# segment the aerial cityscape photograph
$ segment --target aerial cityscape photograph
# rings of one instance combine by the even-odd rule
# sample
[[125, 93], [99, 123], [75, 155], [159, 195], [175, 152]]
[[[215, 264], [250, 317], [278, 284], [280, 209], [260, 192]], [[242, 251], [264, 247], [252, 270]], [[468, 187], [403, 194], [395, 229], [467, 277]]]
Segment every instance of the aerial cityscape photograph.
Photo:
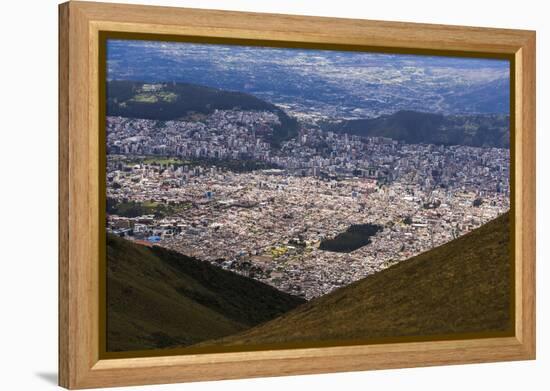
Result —
[[107, 351], [120, 352], [160, 349], [195, 352], [203, 349], [262, 346], [272, 348], [375, 341], [386, 338], [431, 338], [445, 335], [506, 333], [512, 328], [510, 226], [510, 64], [508, 60], [333, 50], [158, 41], [109, 39], [106, 44], [106, 250]]

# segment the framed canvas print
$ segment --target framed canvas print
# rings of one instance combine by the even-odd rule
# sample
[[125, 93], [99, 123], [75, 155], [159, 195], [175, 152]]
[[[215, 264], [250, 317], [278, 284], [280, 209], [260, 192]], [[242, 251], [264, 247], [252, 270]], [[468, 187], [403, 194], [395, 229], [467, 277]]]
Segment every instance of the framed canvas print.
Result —
[[528, 359], [535, 359], [535, 32], [527, 31], [79, 2], [60, 4], [60, 124], [60, 308], [59, 384], [68, 388], [83, 388]]

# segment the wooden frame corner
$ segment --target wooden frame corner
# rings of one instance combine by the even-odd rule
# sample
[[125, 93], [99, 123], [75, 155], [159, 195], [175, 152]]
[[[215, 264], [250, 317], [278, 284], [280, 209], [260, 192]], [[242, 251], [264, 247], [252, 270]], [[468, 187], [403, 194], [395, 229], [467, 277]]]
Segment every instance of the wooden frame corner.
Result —
[[[70, 1], [59, 6], [59, 324], [59, 384], [68, 389], [268, 376], [484, 362], [533, 359], [536, 355], [535, 300], [535, 48], [536, 33], [531, 31], [295, 16]], [[98, 201], [99, 175], [98, 154], [100, 150], [99, 128], [98, 69], [99, 35], [101, 31], [111, 31], [313, 44], [318, 45], [350, 45], [387, 51], [397, 50], [422, 53], [442, 51], [455, 53], [459, 56], [465, 53], [486, 53], [510, 58], [515, 62], [514, 81], [515, 112], [510, 114], [515, 131], [515, 271], [516, 329], [513, 337], [447, 341], [400, 343], [339, 347], [120, 359], [101, 359], [99, 352], [99, 271]]]

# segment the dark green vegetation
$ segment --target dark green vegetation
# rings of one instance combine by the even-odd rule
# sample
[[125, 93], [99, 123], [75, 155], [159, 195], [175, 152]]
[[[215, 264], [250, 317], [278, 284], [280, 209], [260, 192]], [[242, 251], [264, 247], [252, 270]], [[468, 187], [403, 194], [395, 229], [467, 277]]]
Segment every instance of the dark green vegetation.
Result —
[[173, 215], [183, 211], [191, 207], [191, 203], [176, 203], [148, 202], [126, 201], [118, 201], [111, 198], [107, 198], [106, 206], [108, 214], [131, 218], [146, 215], [155, 215], [155, 217], [160, 218]]
[[386, 337], [450, 335], [460, 333], [499, 332], [512, 330], [513, 322], [511, 316], [510, 234], [509, 215], [505, 214], [476, 230], [444, 245], [409, 259], [317, 299], [311, 301], [274, 320], [236, 335], [200, 345], [248, 345], [278, 343], [358, 340]]
[[[114, 162], [116, 169], [130, 171], [132, 166], [136, 164], [145, 164], [157, 168], [161, 171], [171, 166], [177, 168], [187, 166], [190, 168], [197, 167], [216, 167], [220, 169], [240, 173], [268, 169], [282, 168], [276, 164], [254, 159], [232, 159], [226, 158], [222, 159], [208, 158], [201, 158], [185, 159], [177, 157], [148, 155], [150, 156], [130, 156], [110, 155], [110, 159]], [[115, 187], [119, 186], [115, 181], [109, 185]]]
[[[244, 172], [249, 172], [257, 170], [280, 168], [278, 165], [263, 161], [251, 159], [233, 159], [195, 158], [196, 159], [185, 160], [181, 160], [178, 162], [171, 163], [175, 168], [186, 165], [190, 167], [195, 167], [199, 166], [206, 167], [210, 167], [214, 166], [221, 169], [239, 173]], [[147, 163], [146, 159], [143, 163]], [[148, 159], [152, 161], [152, 158]]]
[[108, 81], [107, 86], [107, 115], [156, 120], [173, 120], [182, 119], [194, 113], [208, 114], [217, 109], [233, 109], [270, 111], [277, 114], [281, 124], [274, 127], [273, 134], [267, 139], [275, 146], [279, 146], [281, 142], [296, 136], [298, 131], [298, 124], [297, 120], [288, 116], [285, 112], [274, 105], [247, 93], [228, 91], [193, 84], [181, 83], [148, 84], [132, 81]]
[[358, 224], [356, 225], [351, 225], [346, 231], [339, 234], [334, 238], [321, 241], [319, 248], [321, 250], [337, 252], [343, 252], [348, 253], [366, 245], [370, 243], [370, 237], [375, 235], [375, 234], [383, 229], [382, 226], [374, 224]]
[[500, 114], [476, 115], [469, 115], [465, 116], [453, 115], [446, 116], [438, 114], [425, 113], [412, 111], [399, 111], [393, 114], [371, 119], [349, 120], [324, 125], [326, 129], [336, 132], [345, 133], [367, 137], [385, 137], [413, 144], [422, 143], [444, 145], [463, 145], [479, 147], [492, 147], [509, 148], [510, 143], [509, 128], [509, 116]]
[[190, 161], [190, 166], [215, 166], [222, 169], [227, 170], [238, 173], [249, 172], [259, 170], [269, 169], [280, 168], [278, 165], [263, 161], [251, 159], [195, 159]]
[[160, 247], [146, 247], [109, 235], [107, 239], [107, 351], [126, 351], [189, 345], [239, 332], [274, 318], [302, 304], [305, 300], [281, 292], [265, 284], [213, 266], [209, 264]]

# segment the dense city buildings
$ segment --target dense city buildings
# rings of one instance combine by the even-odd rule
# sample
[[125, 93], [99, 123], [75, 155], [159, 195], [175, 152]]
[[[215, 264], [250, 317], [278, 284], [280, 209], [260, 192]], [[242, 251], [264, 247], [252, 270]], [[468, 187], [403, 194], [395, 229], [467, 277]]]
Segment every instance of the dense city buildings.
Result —
[[[196, 113], [177, 120], [162, 121], [108, 116], [107, 121], [107, 230], [133, 240], [164, 246], [270, 284], [283, 291], [312, 299], [456, 238], [509, 210], [509, 149], [455, 145], [409, 144], [388, 138], [358, 136], [327, 131], [319, 118], [301, 116], [298, 135], [275, 146], [270, 143], [273, 129], [280, 124], [278, 116], [271, 111], [234, 109], [215, 110], [208, 114]], [[360, 223], [380, 227], [363, 246], [349, 252], [321, 251], [320, 245]]]

